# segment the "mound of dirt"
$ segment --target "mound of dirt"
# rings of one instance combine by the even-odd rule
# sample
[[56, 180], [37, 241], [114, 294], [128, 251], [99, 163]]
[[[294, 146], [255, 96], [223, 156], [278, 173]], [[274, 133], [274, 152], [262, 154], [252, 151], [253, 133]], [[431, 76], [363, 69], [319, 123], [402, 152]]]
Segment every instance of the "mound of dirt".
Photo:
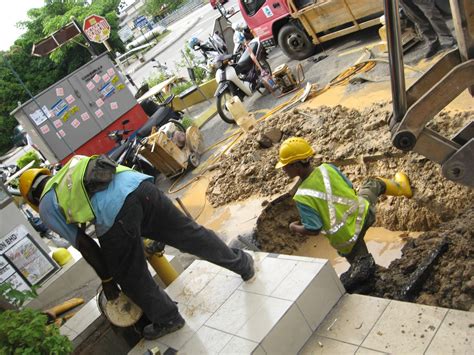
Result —
[[[281, 169], [274, 168], [278, 158], [278, 143], [267, 149], [262, 149], [257, 141], [259, 137], [272, 127], [282, 131], [284, 139], [293, 136], [301, 136], [310, 141], [316, 151], [315, 166], [321, 162], [333, 162], [353, 181], [355, 188], [360, 187], [366, 178], [376, 176], [391, 177], [398, 171], [404, 171], [411, 179], [415, 196], [410, 200], [403, 198], [383, 198], [379, 201], [376, 225], [395, 230], [427, 231], [457, 215], [474, 197], [472, 190], [453, 183], [442, 177], [439, 166], [414, 153], [402, 153], [392, 146], [387, 123], [392, 107], [387, 103], [379, 103], [361, 111], [340, 106], [301, 110], [295, 109], [290, 112], [272, 116], [262, 122], [232, 149], [231, 153], [222, 159], [217, 172], [212, 178], [207, 191], [207, 196], [213, 207], [248, 198], [253, 195], [268, 196], [281, 193], [290, 182]], [[459, 112], [453, 113], [441, 112], [430, 126], [444, 135], [454, 134], [472, 118], [473, 112]]]
[[307, 238], [298, 234], [294, 234], [289, 231], [289, 224], [299, 219], [297, 208], [293, 200], [289, 197], [276, 203], [272, 203], [265, 207], [258, 219], [254, 235], [255, 242], [260, 250], [267, 252], [286, 254], [292, 254], [302, 242], [304, 242]]
[[438, 230], [424, 233], [416, 239], [411, 239], [402, 250], [402, 257], [393, 261], [387, 269], [379, 268], [375, 276], [375, 288], [370, 295], [387, 298], [399, 299], [400, 291], [408, 283], [413, 272], [418, 268], [434, 249], [445, 238], [448, 242], [448, 249], [434, 262], [433, 267], [415, 299], [414, 302], [435, 306], [439, 306], [464, 310], [470, 310], [474, 303], [474, 205], [472, 204], [465, 212], [456, 218], [439, 226]]

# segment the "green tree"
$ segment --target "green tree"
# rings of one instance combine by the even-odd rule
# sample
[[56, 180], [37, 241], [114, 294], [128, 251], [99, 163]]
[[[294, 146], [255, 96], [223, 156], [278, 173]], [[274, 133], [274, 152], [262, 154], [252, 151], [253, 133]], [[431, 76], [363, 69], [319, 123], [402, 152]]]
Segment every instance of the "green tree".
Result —
[[145, 0], [145, 4], [142, 8], [142, 13], [151, 17], [156, 17], [170, 12], [176, 9], [182, 5], [186, 0]]
[[[123, 51], [124, 47], [118, 35], [119, 18], [116, 11], [121, 0], [93, 0], [89, 2], [77, 0], [45, 0], [44, 7], [32, 9], [27, 12], [28, 20], [19, 23], [17, 26], [27, 31], [19, 37], [8, 51], [0, 53], [1, 57], [6, 57], [33, 95], [37, 94], [86, 63], [90, 60], [90, 54], [85, 45], [85, 40], [80, 36], [52, 52], [48, 57], [35, 57], [30, 54], [33, 44], [71, 22], [71, 16], [74, 16], [81, 26], [86, 17], [92, 14], [96, 14], [105, 17], [111, 26], [111, 35], [109, 42], [114, 50]], [[24, 88], [20, 85], [3, 58], [0, 59], [0, 155], [12, 146], [11, 138], [12, 130], [17, 123], [10, 113], [16, 106], [18, 102], [24, 102], [30, 99]], [[103, 53], [106, 49], [102, 44], [93, 44], [97, 53]]]

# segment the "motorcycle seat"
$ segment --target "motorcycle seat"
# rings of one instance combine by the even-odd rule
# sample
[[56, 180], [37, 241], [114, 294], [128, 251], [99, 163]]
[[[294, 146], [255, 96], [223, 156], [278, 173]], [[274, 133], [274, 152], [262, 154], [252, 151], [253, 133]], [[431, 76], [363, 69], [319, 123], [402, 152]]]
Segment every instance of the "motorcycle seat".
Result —
[[130, 142], [128, 139], [127, 141], [122, 144], [122, 145], [116, 148], [111, 152], [108, 154], [109, 158], [115, 161], [119, 158], [122, 153], [127, 149], [130, 143]]
[[146, 123], [140, 128], [137, 132], [138, 137], [142, 138], [148, 136], [151, 132], [151, 131], [154, 126], [159, 127], [168, 122], [173, 116], [174, 111], [167, 106], [163, 106], [158, 108], [154, 114], [150, 116]]
[[[252, 67], [254, 64], [249, 54], [248, 50], [245, 50], [237, 63], [235, 67], [237, 73], [239, 74], [249, 72]], [[250, 42], [249, 45], [253, 53], [255, 54], [257, 53], [258, 43], [256, 42]]]

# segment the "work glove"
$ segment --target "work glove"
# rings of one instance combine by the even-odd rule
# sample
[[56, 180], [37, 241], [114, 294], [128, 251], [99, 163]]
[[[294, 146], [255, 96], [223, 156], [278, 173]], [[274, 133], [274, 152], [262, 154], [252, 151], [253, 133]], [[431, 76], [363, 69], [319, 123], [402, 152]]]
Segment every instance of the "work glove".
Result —
[[104, 293], [105, 296], [108, 301], [111, 301], [119, 297], [120, 291], [117, 284], [112, 278], [106, 280], [102, 280], [102, 286]]

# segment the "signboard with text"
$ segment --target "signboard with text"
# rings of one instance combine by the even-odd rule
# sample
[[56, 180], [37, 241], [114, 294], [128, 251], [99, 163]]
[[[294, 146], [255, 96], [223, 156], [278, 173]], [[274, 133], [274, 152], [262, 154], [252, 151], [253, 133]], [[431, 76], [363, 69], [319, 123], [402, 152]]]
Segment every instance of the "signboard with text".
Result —
[[98, 43], [102, 43], [108, 39], [110, 35], [110, 26], [105, 18], [97, 15], [91, 15], [84, 20], [83, 30], [86, 35], [89, 39], [91, 41]]

